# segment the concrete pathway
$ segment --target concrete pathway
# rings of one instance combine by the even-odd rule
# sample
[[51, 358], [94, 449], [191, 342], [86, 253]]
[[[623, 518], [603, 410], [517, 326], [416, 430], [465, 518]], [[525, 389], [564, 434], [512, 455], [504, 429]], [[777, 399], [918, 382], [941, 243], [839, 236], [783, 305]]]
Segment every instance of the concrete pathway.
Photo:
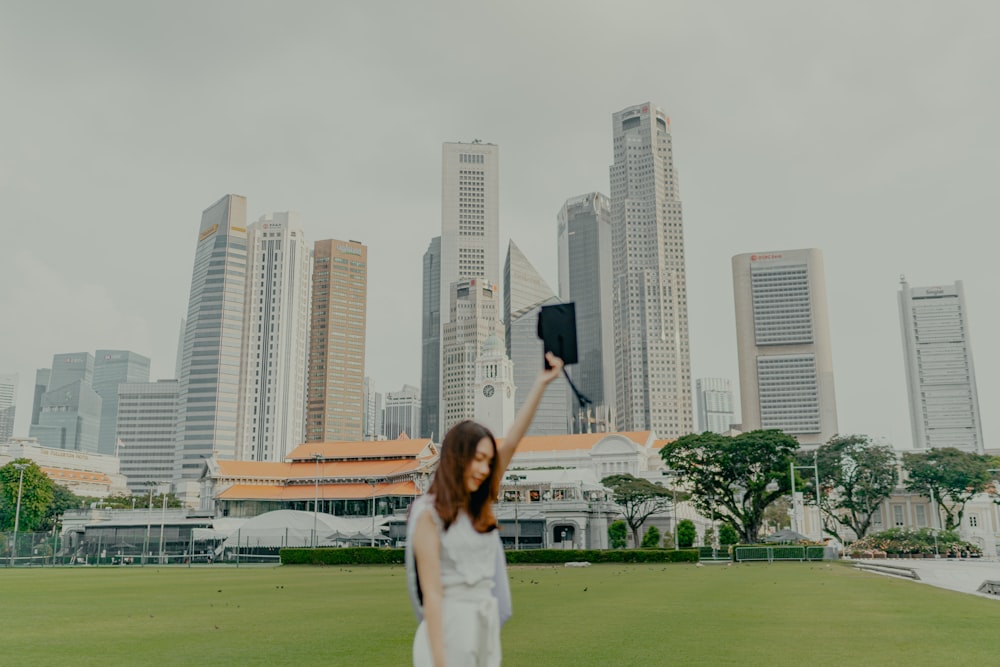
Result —
[[885, 565], [911, 569], [920, 577], [918, 582], [960, 592], [973, 594], [1000, 601], [1000, 596], [978, 593], [978, 589], [985, 580], [1000, 581], [1000, 561], [979, 559], [864, 559], [853, 559], [857, 562]]

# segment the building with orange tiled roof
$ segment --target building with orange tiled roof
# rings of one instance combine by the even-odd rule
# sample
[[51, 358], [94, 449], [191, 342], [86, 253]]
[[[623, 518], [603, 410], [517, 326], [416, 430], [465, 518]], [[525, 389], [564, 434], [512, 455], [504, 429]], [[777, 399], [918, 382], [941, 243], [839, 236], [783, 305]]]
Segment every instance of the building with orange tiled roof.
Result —
[[427, 488], [438, 454], [437, 446], [428, 439], [403, 439], [369, 442], [309, 442], [296, 447], [282, 463], [221, 460], [213, 459], [207, 462], [203, 497], [214, 499], [217, 516], [250, 517], [278, 509], [314, 510], [339, 516], [370, 516], [373, 512], [387, 514], [405, 510], [413, 499]]

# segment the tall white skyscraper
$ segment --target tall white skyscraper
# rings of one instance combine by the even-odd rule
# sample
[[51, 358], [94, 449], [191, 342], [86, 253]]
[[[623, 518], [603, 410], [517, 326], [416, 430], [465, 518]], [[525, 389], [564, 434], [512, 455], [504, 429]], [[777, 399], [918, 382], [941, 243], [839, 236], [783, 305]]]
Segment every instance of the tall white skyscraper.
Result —
[[0, 374], [0, 443], [4, 443], [12, 437], [14, 431], [16, 400], [18, 385], [18, 375], [14, 373], [12, 374]]
[[198, 481], [202, 474], [206, 458], [234, 459], [236, 455], [236, 440], [243, 317], [247, 263], [246, 197], [227, 194], [203, 212], [198, 234], [185, 329], [179, 388], [178, 438], [174, 463], [174, 491], [192, 503], [200, 492]]
[[653, 430], [659, 438], [672, 438], [693, 432], [693, 424], [682, 208], [673, 160], [669, 117], [652, 103], [644, 103], [613, 113], [613, 164], [610, 169], [612, 234], [613, 297], [615, 316], [617, 427], [624, 431]]
[[148, 483], [159, 484], [170, 483], [173, 477], [176, 433], [177, 429], [177, 406], [179, 387], [178, 380], [170, 379], [153, 382], [125, 383], [117, 386], [117, 438], [120, 442], [118, 453], [121, 473], [126, 477], [129, 490], [133, 493], [146, 493], [149, 489]]
[[730, 430], [733, 424], [734, 412], [734, 398], [731, 380], [721, 378], [698, 378], [696, 382], [696, 404], [698, 416], [698, 431], [725, 434]]
[[823, 444], [838, 432], [828, 312], [822, 254], [816, 249], [740, 254], [732, 258], [743, 430], [778, 429], [795, 437], [801, 445], [812, 446]]
[[503, 336], [499, 318], [498, 293], [497, 285], [481, 279], [471, 279], [452, 283], [452, 292], [449, 298], [449, 320], [444, 327], [442, 339], [442, 434], [460, 420], [475, 418], [474, 390], [475, 386], [476, 359], [487, 337], [493, 334]]
[[579, 363], [568, 368], [569, 375], [582, 393], [593, 402], [585, 411], [573, 406], [573, 433], [615, 431], [614, 411], [616, 399], [615, 382], [614, 313], [612, 295], [612, 233], [610, 201], [605, 195], [595, 192], [568, 199], [558, 214], [558, 242], [559, 296], [562, 301], [576, 304]]
[[312, 257], [298, 213], [281, 212], [261, 217], [248, 227], [247, 246], [248, 273], [244, 306], [244, 320], [236, 458], [240, 460], [281, 462], [290, 451], [304, 441], [306, 367], [308, 350]]
[[[451, 422], [445, 418], [444, 394], [453, 389], [446, 386], [448, 379], [445, 370], [445, 333], [451, 317], [451, 300], [455, 283], [478, 279], [478, 285], [494, 289], [499, 282], [499, 146], [477, 141], [470, 143], [444, 143], [442, 149], [442, 220], [440, 246], [439, 304], [442, 348], [440, 369], [442, 402], [439, 411], [440, 439]], [[471, 384], [474, 377], [475, 358], [483, 339], [468, 355], [469, 409], [471, 414]]]
[[952, 447], [983, 454], [984, 446], [967, 311], [962, 280], [952, 284], [927, 287], [911, 287], [903, 278], [898, 296], [913, 440], [913, 446], [918, 449]]

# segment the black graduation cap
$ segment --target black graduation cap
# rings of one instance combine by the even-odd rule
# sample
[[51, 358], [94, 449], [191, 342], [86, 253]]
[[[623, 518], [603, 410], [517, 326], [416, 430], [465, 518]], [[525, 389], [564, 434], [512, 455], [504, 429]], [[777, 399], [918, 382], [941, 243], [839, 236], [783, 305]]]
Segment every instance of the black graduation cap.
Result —
[[551, 352], [563, 360], [565, 365], [578, 363], [575, 305], [573, 302], [543, 306], [540, 308], [537, 327], [537, 336], [543, 340], [544, 352]]

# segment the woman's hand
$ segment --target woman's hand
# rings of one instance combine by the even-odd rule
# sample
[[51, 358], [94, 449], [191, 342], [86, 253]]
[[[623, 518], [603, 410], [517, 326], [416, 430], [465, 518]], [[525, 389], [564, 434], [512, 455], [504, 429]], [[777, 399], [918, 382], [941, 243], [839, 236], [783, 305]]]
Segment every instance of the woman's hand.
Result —
[[545, 352], [545, 358], [549, 366], [547, 369], [543, 369], [538, 378], [543, 384], [547, 384], [561, 375], [564, 364], [563, 360], [555, 355], [551, 352]]

